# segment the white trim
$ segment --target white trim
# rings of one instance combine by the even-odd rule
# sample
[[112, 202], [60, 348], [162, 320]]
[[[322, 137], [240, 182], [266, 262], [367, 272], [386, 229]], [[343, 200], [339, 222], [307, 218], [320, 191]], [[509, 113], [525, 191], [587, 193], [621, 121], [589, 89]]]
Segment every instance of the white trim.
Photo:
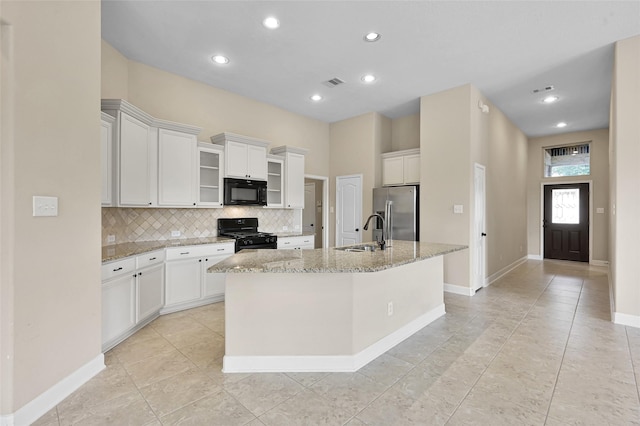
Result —
[[610, 311], [611, 321], [615, 323], [615, 301], [613, 287], [611, 271], [609, 267], [608, 274], [609, 295], [610, 305]]
[[445, 305], [441, 304], [361, 351], [353, 355], [301, 356], [241, 356], [225, 355], [223, 359], [223, 373], [281, 372], [354, 372], [395, 346], [438, 318], [445, 314]]
[[36, 420], [45, 414], [105, 368], [104, 360], [104, 356], [101, 352], [99, 355], [54, 385], [14, 413], [0, 417], [0, 425], [4, 426], [23, 425], [31, 424]]
[[473, 288], [469, 287], [461, 286], [445, 283], [443, 284], [444, 288], [444, 291], [450, 293], [462, 295], [467, 296], [473, 296], [476, 292]]
[[608, 266], [609, 264], [609, 262], [605, 260], [596, 260], [594, 259], [589, 262], [591, 264], [589, 265], [600, 266]]
[[528, 260], [528, 256], [525, 256], [515, 261], [511, 264], [506, 266], [490, 276], [489, 276], [487, 280], [489, 285], [499, 279], [519, 266], [524, 263]]
[[617, 324], [639, 328], [640, 328], [640, 316], [634, 315], [625, 314], [617, 312], [613, 312], [613, 322]]
[[527, 259], [530, 260], [543, 260], [542, 256], [540, 255], [532, 254], [528, 254]]
[[330, 182], [329, 177], [325, 176], [313, 175], [305, 174], [304, 177], [310, 179], [323, 181], [323, 193], [322, 197], [323, 201], [322, 212], [322, 224], [323, 228], [322, 233], [323, 237], [322, 246], [324, 248], [329, 248], [329, 233], [330, 229], [329, 220], [329, 186]]

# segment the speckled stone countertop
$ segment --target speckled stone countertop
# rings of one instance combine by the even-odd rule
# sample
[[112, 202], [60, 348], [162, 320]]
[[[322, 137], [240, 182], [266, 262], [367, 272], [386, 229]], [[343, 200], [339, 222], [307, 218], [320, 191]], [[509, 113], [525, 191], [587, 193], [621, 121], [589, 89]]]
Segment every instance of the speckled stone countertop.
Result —
[[207, 272], [248, 273], [349, 273], [375, 272], [465, 249], [468, 246], [433, 243], [394, 240], [391, 247], [384, 250], [377, 250], [373, 252], [348, 252], [332, 248], [309, 250], [244, 250], [210, 267]]
[[156, 250], [173, 247], [187, 246], [209, 244], [234, 242], [234, 239], [225, 237], [208, 237], [206, 238], [197, 238], [157, 241], [131, 242], [105, 246], [102, 247], [102, 262], [108, 262], [131, 256], [137, 255]]

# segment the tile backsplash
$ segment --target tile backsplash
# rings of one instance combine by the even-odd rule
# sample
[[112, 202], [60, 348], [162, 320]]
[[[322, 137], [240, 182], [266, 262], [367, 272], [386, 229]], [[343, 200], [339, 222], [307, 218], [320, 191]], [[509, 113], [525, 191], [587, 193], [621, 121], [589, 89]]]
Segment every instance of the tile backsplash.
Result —
[[[221, 209], [187, 209], [165, 208], [161, 209], [147, 208], [102, 208], [102, 239], [103, 245], [128, 242], [153, 241], [217, 236], [217, 218], [258, 217], [259, 230], [265, 232], [282, 232], [285, 225], [290, 232], [294, 230], [295, 210], [279, 209], [268, 209], [257, 207], [226, 207]], [[108, 242], [108, 235], [115, 235], [115, 242]], [[177, 237], [172, 237], [172, 231], [180, 231], [181, 235]]]

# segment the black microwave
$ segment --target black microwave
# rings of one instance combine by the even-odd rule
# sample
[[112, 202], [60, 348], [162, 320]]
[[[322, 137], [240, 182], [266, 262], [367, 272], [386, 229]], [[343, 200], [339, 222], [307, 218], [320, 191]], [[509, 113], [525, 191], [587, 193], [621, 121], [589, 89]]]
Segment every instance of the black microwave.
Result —
[[224, 205], [257, 206], [267, 206], [267, 181], [228, 178], [224, 178]]

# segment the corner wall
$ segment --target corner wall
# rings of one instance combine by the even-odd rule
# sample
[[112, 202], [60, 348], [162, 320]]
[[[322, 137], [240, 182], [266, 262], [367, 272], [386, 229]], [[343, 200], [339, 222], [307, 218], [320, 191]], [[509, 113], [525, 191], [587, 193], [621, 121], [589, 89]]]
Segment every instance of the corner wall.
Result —
[[[593, 208], [590, 212], [590, 219], [593, 231], [591, 237], [593, 244], [590, 256], [595, 261], [609, 261], [608, 245], [609, 209], [609, 129], [601, 129], [589, 131], [568, 133], [545, 137], [533, 138], [528, 141], [528, 182], [527, 186], [528, 248], [529, 255], [542, 257], [541, 246], [541, 227], [542, 223], [541, 212], [541, 183], [549, 184], [592, 181], [592, 190]], [[556, 146], [565, 146], [586, 142], [591, 142], [590, 158], [591, 162], [591, 173], [587, 176], [582, 176], [558, 178], [543, 178], [544, 148]], [[604, 213], [597, 213], [596, 208], [604, 208]]]
[[616, 42], [612, 90], [610, 132], [610, 199], [611, 205], [610, 228], [610, 282], [613, 288], [614, 298], [614, 322], [633, 326], [640, 327], [640, 277], [638, 273], [638, 241], [640, 241], [640, 191], [638, 187], [640, 180], [640, 105], [640, 35]]
[[[69, 377], [89, 364], [101, 364], [100, 201], [100, 106], [100, 2], [44, 1], [40, 2], [2, 1], [1, 5], [2, 23], [11, 26], [13, 55], [10, 66], [14, 76], [13, 97], [8, 104], [4, 96], [6, 87], [2, 87], [3, 104], [2, 127], [12, 126], [13, 134], [4, 134], [1, 143], [3, 180], [1, 189], [2, 213], [0, 217], [2, 233], [2, 315], [3, 331], [0, 339], [2, 350], [2, 405], [0, 413], [10, 418], [17, 412], [15, 424], [26, 424], [33, 420], [34, 410], [50, 408], [51, 399], [30, 409], [20, 410]], [[57, 196], [59, 212], [58, 217], [32, 217], [32, 199], [34, 195]], [[14, 172], [10, 180], [5, 180], [6, 166]], [[11, 228], [12, 235], [4, 233]]]

